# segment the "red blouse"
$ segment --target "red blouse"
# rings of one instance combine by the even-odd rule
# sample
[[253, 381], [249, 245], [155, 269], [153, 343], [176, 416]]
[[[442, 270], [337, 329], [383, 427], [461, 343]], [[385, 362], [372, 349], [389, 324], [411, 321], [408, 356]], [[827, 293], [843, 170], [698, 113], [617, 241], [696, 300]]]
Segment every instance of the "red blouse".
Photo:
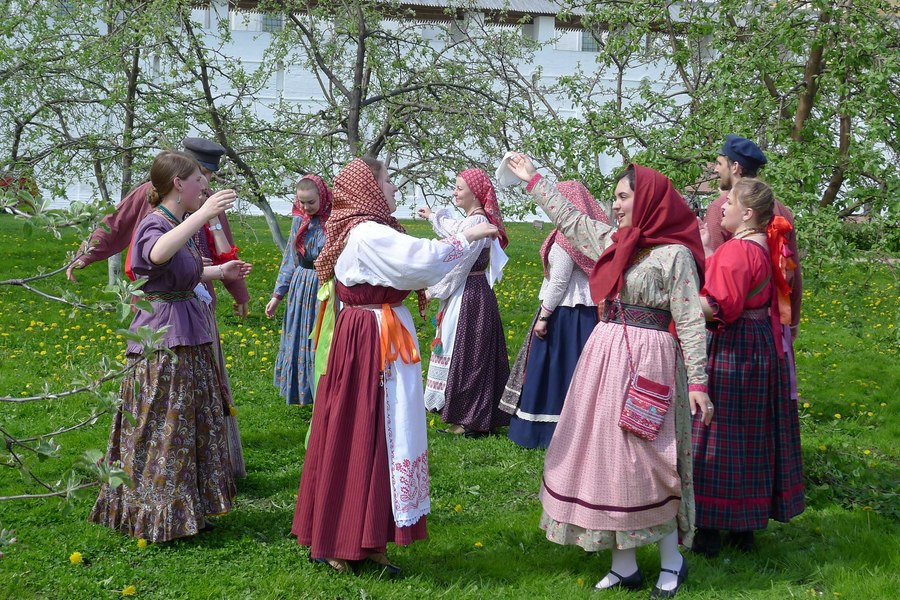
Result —
[[[739, 319], [744, 310], [770, 306], [773, 288], [771, 281], [771, 261], [766, 249], [754, 242], [741, 239], [731, 239], [720, 246], [706, 261], [705, 284], [700, 293], [711, 305], [719, 331]], [[761, 289], [748, 298], [749, 294], [762, 285]]]

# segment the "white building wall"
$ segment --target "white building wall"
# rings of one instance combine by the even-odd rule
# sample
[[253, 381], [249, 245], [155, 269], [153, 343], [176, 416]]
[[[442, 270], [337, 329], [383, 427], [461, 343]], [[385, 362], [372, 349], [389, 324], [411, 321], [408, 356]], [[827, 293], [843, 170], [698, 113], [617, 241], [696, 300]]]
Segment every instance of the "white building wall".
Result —
[[[549, 82], [571, 74], [578, 64], [586, 70], [591, 69], [597, 53], [581, 51], [583, 33], [579, 30], [558, 31], [555, 26], [555, 18], [550, 16], [537, 16], [532, 24], [523, 26], [523, 34], [542, 42], [554, 41], [536, 54], [529, 76], [540, 66], [542, 80]], [[225, 54], [238, 58], [250, 71], [262, 64], [271, 35], [263, 30], [263, 15], [259, 13], [248, 13], [230, 10], [227, 0], [214, 0], [209, 8], [192, 10], [193, 19], [206, 29], [214, 32], [218, 26], [218, 20], [227, 20], [232, 30], [232, 41], [222, 49]], [[275, 75], [257, 97], [257, 113], [262, 116], [272, 115], [270, 106], [282, 100], [311, 107], [316, 105], [322, 98], [318, 82], [313, 74], [298, 65], [282, 65]], [[99, 197], [90, 173], [80, 175], [74, 173], [66, 190], [68, 197], [54, 201], [53, 207], [61, 207], [73, 200], [89, 202]], [[650, 77], [652, 81], [658, 80], [660, 74], [649, 67], [641, 71], [630, 72], [626, 85], [637, 85], [644, 77]], [[290, 214], [291, 197], [269, 199], [274, 211], [280, 214]], [[422, 30], [438, 45], [444, 32], [438, 27], [423, 23]], [[620, 161], [611, 157], [601, 157], [600, 166], [605, 173], [620, 166]], [[249, 202], [238, 202], [238, 209], [251, 214], [260, 214]], [[555, 108], [564, 116], [576, 114], [571, 105], [560, 105]], [[410, 206], [400, 206], [397, 215], [402, 218], [413, 216]], [[483, 19], [482, 13], [472, 13], [468, 18]], [[406, 204], [414, 204], [416, 200], [412, 192]], [[110, 182], [110, 189], [119, 189], [114, 182]], [[147, 59], [153, 64], [154, 56]]]

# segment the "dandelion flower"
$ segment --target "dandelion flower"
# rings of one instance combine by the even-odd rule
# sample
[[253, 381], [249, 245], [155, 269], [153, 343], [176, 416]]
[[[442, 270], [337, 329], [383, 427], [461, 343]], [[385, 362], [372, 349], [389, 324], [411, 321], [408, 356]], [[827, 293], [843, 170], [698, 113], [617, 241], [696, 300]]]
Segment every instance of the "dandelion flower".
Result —
[[454, 510], [456, 513], [460, 513], [462, 511], [462, 507], [461, 504], [456, 504], [454, 508]]
[[137, 540], [137, 547], [140, 549], [144, 549], [147, 547], [148, 543], [146, 539], [142, 538], [141, 538]]
[[474, 547], [480, 549], [484, 547], [483, 543], [479, 541], [477, 541], [476, 543], [475, 541]]
[[82, 564], [83, 560], [83, 555], [79, 552], [75, 551], [70, 554], [69, 559], [71, 564], [75, 565]]
[[122, 597], [123, 596], [134, 596], [136, 593], [136, 587], [133, 585], [129, 585], [124, 588], [121, 592]]
[[835, 413], [834, 418], [838, 420], [842, 419], [842, 415], [839, 413]]

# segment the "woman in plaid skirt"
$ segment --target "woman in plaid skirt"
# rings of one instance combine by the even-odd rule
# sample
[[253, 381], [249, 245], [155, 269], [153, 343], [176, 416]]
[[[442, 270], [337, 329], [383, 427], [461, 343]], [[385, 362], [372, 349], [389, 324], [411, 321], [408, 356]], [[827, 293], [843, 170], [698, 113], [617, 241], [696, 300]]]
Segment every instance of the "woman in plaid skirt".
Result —
[[734, 236], [707, 259], [706, 282], [700, 296], [710, 331], [707, 345], [710, 396], [715, 405], [715, 416], [709, 428], [694, 421], [693, 442], [697, 533], [692, 550], [715, 557], [721, 548], [720, 531], [728, 531], [727, 541], [747, 552], [754, 547], [754, 530], [765, 528], [770, 517], [784, 522], [805, 510], [797, 402], [791, 398], [787, 366], [776, 345], [781, 323], [790, 323], [790, 289], [785, 274], [791, 267], [780, 250], [791, 227], [784, 218], [773, 216], [774, 197], [768, 185], [756, 179], [743, 179], [734, 186], [723, 209], [722, 226]]

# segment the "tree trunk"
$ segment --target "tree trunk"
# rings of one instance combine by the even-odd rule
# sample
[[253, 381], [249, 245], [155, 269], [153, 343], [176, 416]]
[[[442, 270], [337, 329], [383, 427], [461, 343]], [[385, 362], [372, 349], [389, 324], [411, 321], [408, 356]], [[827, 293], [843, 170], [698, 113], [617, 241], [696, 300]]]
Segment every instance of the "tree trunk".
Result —
[[[840, 130], [838, 159], [828, 185], [819, 203], [822, 208], [833, 204], [836, 199], [845, 178], [846, 169], [849, 163], [849, 151], [850, 141], [851, 119], [849, 115], [845, 114], [841, 114], [840, 119]], [[841, 102], [846, 102], [846, 96]]]
[[107, 259], [108, 273], [108, 281], [109, 285], [114, 285], [122, 278], [122, 255], [120, 253], [112, 256]]
[[[818, 78], [822, 68], [824, 49], [824, 41], [813, 41], [804, 71], [804, 88], [798, 99], [798, 105], [791, 134], [791, 138], [796, 141], [800, 141], [805, 123], [811, 113], [818, 89]], [[823, 9], [819, 16], [818, 22], [819, 26], [815, 33], [817, 37], [830, 21], [831, 17], [827, 9]]]
[[279, 251], [283, 253], [285, 249], [286, 242], [276, 217], [269, 204], [264, 198], [253, 203], [262, 211], [271, 234], [273, 240], [279, 249]]

